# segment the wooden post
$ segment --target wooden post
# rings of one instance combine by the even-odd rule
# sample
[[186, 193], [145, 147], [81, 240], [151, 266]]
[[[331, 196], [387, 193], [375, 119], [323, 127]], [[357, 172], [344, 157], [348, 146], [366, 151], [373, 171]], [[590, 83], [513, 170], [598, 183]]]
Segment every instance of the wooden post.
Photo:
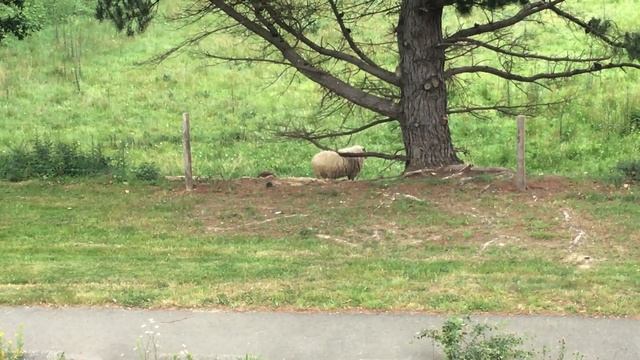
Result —
[[193, 191], [192, 165], [190, 137], [189, 113], [185, 112], [183, 115], [183, 125], [182, 129], [183, 141], [183, 157], [184, 163], [185, 183], [187, 191]]
[[517, 168], [515, 182], [516, 180], [516, 186], [519, 191], [525, 191], [527, 186], [526, 185], [525, 153], [525, 116], [519, 115], [516, 120], [517, 122]]

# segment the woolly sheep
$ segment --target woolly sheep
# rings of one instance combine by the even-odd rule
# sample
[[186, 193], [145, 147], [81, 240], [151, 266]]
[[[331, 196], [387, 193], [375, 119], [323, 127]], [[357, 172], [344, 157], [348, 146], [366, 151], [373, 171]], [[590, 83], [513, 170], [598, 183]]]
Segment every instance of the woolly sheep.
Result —
[[363, 165], [364, 159], [363, 157], [343, 157], [337, 153], [361, 153], [365, 151], [364, 147], [357, 145], [341, 149], [337, 152], [333, 151], [321, 151], [313, 157], [311, 163], [314, 174], [317, 178], [324, 178], [335, 179], [347, 176], [349, 180], [353, 180], [359, 173]]

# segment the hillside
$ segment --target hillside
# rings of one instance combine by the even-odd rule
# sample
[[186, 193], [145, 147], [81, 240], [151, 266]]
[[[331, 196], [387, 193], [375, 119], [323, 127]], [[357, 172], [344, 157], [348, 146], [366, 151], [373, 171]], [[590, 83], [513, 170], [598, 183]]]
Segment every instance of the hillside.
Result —
[[[199, 29], [198, 24], [181, 28], [160, 16], [145, 34], [132, 38], [117, 34], [113, 28], [81, 14], [53, 21], [42, 31], [24, 41], [7, 41], [0, 48], [0, 151], [6, 152], [37, 137], [76, 141], [86, 146], [101, 144], [109, 154], [124, 152], [130, 163], [153, 162], [166, 174], [179, 174], [181, 166], [180, 123], [182, 111], [191, 112], [195, 174], [226, 178], [255, 174], [268, 169], [282, 175], [306, 176], [310, 174], [309, 160], [316, 149], [308, 144], [276, 139], [271, 132], [281, 123], [314, 123], [321, 94], [315, 85], [289, 72], [280, 78], [282, 69], [275, 65], [255, 64], [217, 64], [188, 51], [157, 66], [136, 64], [168, 49]], [[526, 94], [518, 94], [517, 88], [484, 76], [472, 78], [464, 98], [452, 96], [451, 103], [485, 103], [511, 96], [516, 100], [532, 97], [544, 102], [560, 97], [571, 98], [566, 105], [545, 110], [529, 121], [528, 166], [534, 173], [557, 173], [571, 175], [608, 176], [619, 161], [637, 157], [640, 144], [640, 71], [612, 71], [602, 75], [578, 77], [548, 90], [525, 87]], [[511, 117], [488, 113], [481, 120], [467, 115], [450, 116], [455, 146], [469, 150], [463, 160], [479, 165], [514, 166], [514, 123]], [[614, 3], [585, 0], [584, 16], [605, 16], [616, 20], [623, 29], [640, 25], [640, 12], [634, 11], [638, 1], [622, 0]], [[395, 152], [400, 146], [399, 131], [391, 124], [357, 136], [351, 140], [377, 151]], [[557, 40], [559, 26], [536, 27], [528, 23], [528, 31], [539, 34], [540, 53], [564, 53]], [[367, 178], [399, 173], [402, 166], [371, 158], [366, 164], [362, 177]], [[204, 45], [210, 51], [256, 45], [226, 36], [212, 36]], [[362, 113], [344, 118], [338, 113], [324, 122], [326, 127], [344, 122], [348, 126], [363, 124]], [[584, 39], [562, 32], [558, 35], [580, 47]], [[173, 2], [161, 11], [167, 15], [178, 11], [180, 2]], [[448, 21], [453, 25], [459, 19], [449, 13]], [[387, 68], [394, 69], [393, 59], [388, 59]], [[342, 139], [334, 145], [343, 145], [350, 139]], [[382, 28], [375, 36], [386, 37]]]

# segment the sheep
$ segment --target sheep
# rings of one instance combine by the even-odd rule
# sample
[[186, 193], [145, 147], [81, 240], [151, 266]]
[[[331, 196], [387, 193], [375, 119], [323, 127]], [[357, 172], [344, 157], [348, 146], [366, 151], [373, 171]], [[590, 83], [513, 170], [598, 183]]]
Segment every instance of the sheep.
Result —
[[364, 147], [357, 145], [349, 147], [341, 149], [337, 152], [333, 151], [322, 151], [316, 154], [312, 159], [311, 164], [316, 178], [333, 179], [341, 178], [346, 176], [350, 180], [354, 180], [359, 173], [363, 165], [364, 159], [363, 157], [344, 157], [337, 153], [361, 153], [365, 152]]

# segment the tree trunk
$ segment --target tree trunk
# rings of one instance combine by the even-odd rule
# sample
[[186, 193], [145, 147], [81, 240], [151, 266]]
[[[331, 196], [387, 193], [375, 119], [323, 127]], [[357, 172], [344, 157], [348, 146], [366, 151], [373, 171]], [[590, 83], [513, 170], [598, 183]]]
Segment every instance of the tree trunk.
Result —
[[445, 58], [444, 47], [439, 46], [442, 41], [442, 6], [433, 7], [431, 0], [403, 0], [397, 32], [400, 57], [401, 81], [401, 107], [402, 113], [400, 121], [407, 158], [404, 171], [443, 166], [460, 163], [453, 148], [446, 114], [447, 106], [447, 96], [444, 69]]

